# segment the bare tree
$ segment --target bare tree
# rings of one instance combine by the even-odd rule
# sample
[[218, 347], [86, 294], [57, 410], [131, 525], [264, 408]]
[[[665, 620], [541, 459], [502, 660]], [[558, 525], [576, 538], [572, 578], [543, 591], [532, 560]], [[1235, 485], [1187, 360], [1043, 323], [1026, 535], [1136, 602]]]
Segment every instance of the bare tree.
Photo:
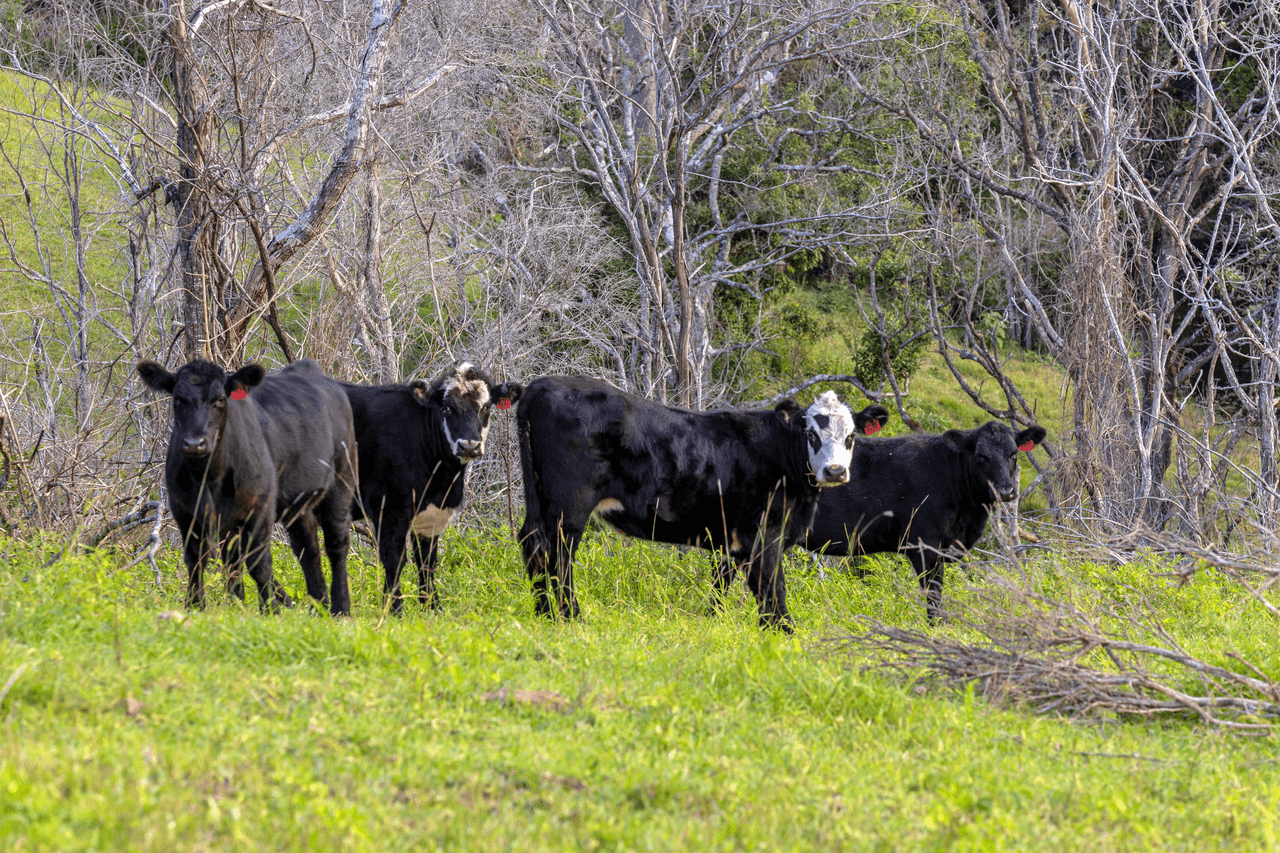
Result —
[[872, 209], [865, 197], [834, 191], [823, 177], [854, 172], [848, 148], [859, 135], [842, 90], [831, 91], [824, 73], [856, 37], [857, 4], [734, 3], [572, 0], [540, 3], [553, 47], [545, 56], [560, 99], [555, 137], [545, 153], [594, 184], [627, 235], [629, 252], [640, 287], [635, 315], [612, 346], [626, 353], [628, 388], [698, 406], [717, 396], [712, 368], [737, 342], [716, 341], [716, 288], [739, 288], [760, 299], [760, 279], [770, 268], [803, 251], [829, 251], [854, 236], [854, 223]]
[[[1158, 527], [1175, 515], [1166, 480], [1189, 394], [1216, 384], [1249, 419], [1257, 439], [1262, 518], [1274, 522], [1278, 481], [1274, 385], [1280, 343], [1274, 265], [1276, 185], [1270, 179], [1280, 114], [1275, 107], [1280, 20], [1272, 3], [1168, 5], [1133, 0], [1101, 6], [956, 0], [940, 6], [948, 17], [921, 30], [912, 48], [894, 44], [896, 62], [864, 65], [863, 92], [913, 129], [920, 141], [918, 197], [933, 229], [935, 254], [952, 287], [934, 291], [940, 326], [957, 321], [965, 331], [960, 345], [939, 336], [944, 349], [978, 361], [999, 377], [999, 356], [980, 323], [993, 310], [1014, 336], [1046, 348], [1068, 371], [1074, 392], [1074, 457], [1067, 469], [1088, 493], [1101, 517], [1124, 528], [1138, 518]], [[988, 409], [1001, 416], [1027, 418], [1031, 411], [1004, 382], [1007, 402]], [[967, 63], [954, 63], [952, 51], [962, 51]]]

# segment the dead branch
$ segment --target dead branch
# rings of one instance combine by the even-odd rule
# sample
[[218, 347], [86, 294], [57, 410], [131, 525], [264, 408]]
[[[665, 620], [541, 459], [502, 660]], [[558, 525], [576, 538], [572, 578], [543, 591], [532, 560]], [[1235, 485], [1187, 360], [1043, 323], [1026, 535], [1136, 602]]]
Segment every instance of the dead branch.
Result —
[[[1252, 676], [1204, 661], [1182, 649], [1161, 629], [1142, 626], [1132, 617], [1102, 609], [1090, 613], [1036, 593], [1002, 576], [989, 576], [973, 607], [952, 614], [954, 631], [923, 631], [867, 621], [864, 633], [834, 637], [825, 644], [831, 652], [872, 659], [868, 665], [915, 678], [923, 674], [926, 680], [948, 689], [972, 687], [989, 700], [1072, 717], [1122, 716], [1191, 716], [1206, 724], [1246, 734], [1269, 735], [1280, 723], [1280, 684], [1251, 666]], [[1135, 641], [1099, 627], [1101, 618], [1161, 638], [1160, 642]]]

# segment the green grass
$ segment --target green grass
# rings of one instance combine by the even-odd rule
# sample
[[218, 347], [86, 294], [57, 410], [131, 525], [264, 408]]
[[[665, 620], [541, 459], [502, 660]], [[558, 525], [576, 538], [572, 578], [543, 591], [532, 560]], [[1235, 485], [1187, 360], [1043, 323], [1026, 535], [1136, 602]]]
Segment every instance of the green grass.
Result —
[[[0, 684], [21, 669], [0, 709], [0, 850], [600, 849], [651, 850], [1137, 850], [1274, 849], [1280, 828], [1280, 775], [1275, 741], [1234, 738], [1184, 722], [1072, 722], [1040, 717], [886, 676], [822, 643], [863, 616], [923, 628], [922, 608], [904, 564], [886, 560], [865, 580], [829, 570], [825, 581], [798, 555], [787, 564], [792, 606], [801, 626], [793, 639], [756, 629], [753, 604], [739, 590], [721, 615], [705, 615], [710, 566], [705, 555], [599, 535], [583, 546], [577, 577], [585, 618], [570, 625], [537, 620], [510, 537], [492, 532], [449, 533], [441, 573], [443, 612], [388, 618], [380, 611], [379, 570], [364, 550], [353, 561], [354, 618], [333, 621], [305, 607], [270, 618], [213, 594], [210, 609], [181, 623], [157, 617], [181, 601], [181, 572], [172, 553], [164, 557], [165, 588], [157, 591], [143, 567], [122, 571], [111, 553], [67, 558], [44, 570], [42, 549], [13, 541], [0, 543]], [[1145, 594], [1173, 634], [1191, 644], [1227, 649], [1251, 637], [1250, 659], [1280, 673], [1276, 628], [1259, 609], [1207, 575], [1177, 589], [1140, 566], [1117, 570], [1050, 559], [1035, 574], [1042, 588], [1081, 603]], [[302, 584], [296, 562], [281, 555], [277, 571], [295, 593]], [[494, 698], [502, 690], [531, 692], [532, 702]], [[948, 595], [970, 596], [953, 571]]]

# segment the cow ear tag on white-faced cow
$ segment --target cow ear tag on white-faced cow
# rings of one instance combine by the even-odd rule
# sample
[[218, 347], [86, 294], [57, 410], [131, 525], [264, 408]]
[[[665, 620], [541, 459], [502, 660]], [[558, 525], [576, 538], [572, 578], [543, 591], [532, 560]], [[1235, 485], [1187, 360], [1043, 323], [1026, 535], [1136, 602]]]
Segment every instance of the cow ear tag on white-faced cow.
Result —
[[870, 420], [864, 427], [864, 434], [869, 436], [878, 432], [883, 426], [876, 420]]

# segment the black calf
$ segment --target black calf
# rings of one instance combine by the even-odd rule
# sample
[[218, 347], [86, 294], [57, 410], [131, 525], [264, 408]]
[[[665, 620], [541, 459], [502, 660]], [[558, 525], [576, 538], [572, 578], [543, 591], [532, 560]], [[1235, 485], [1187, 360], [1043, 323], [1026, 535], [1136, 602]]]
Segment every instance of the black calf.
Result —
[[464, 361], [429, 384], [421, 379], [405, 384], [373, 386], [342, 383], [352, 409], [359, 449], [360, 490], [352, 510], [374, 524], [385, 574], [385, 590], [392, 612], [401, 611], [400, 577], [405, 558], [407, 535], [418, 570], [420, 601], [435, 609], [439, 602], [434, 580], [438, 537], [451, 522], [465, 495], [467, 464], [483, 454], [492, 408], [508, 408], [523, 393], [523, 386], [512, 382], [494, 386], [485, 372]]
[[911, 562], [926, 598], [926, 612], [932, 620], [940, 615], [945, 563], [956, 560], [971, 548], [985, 532], [989, 505], [1017, 497], [1018, 483], [1017, 453], [1043, 441], [1047, 432], [1037, 425], [1017, 432], [994, 420], [972, 430], [950, 430], [942, 434], [860, 440], [853, 454], [849, 484], [823, 491], [804, 548], [836, 556], [902, 551]]
[[[292, 603], [273, 577], [270, 547], [271, 528], [277, 520], [284, 524], [303, 570], [309, 594], [342, 615], [351, 612], [345, 559], [349, 545], [350, 505], [357, 474], [350, 408], [340, 388], [307, 359], [267, 377], [259, 365], [250, 365], [230, 374], [216, 364], [197, 359], [172, 374], [153, 361], [140, 361], [136, 368], [147, 387], [173, 396], [173, 425], [166, 462], [166, 477], [171, 511], [184, 539], [183, 555], [189, 572], [187, 607], [204, 607], [204, 568], [219, 547], [228, 573], [228, 590], [243, 601], [242, 570], [246, 568], [257, 584], [264, 609]], [[323, 528], [332, 575], [332, 590], [325, 590], [316, 526]]]

